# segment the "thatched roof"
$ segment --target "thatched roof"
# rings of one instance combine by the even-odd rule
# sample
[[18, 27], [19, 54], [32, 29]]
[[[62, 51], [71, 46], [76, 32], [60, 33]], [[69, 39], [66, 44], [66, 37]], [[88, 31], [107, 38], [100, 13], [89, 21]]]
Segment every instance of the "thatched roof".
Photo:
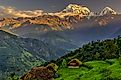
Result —
[[72, 59], [68, 64], [68, 66], [79, 66], [83, 63], [77, 59]]
[[27, 73], [23, 76], [20, 78], [23, 80], [31, 80], [38, 79], [47, 80], [51, 80], [54, 76], [54, 72], [50, 70], [46, 67], [34, 67], [31, 71]]
[[45, 80], [50, 80], [54, 77], [56, 70], [57, 72], [58, 66], [56, 64], [52, 63], [50, 64], [48, 64], [45, 68], [44, 66], [40, 67], [35, 67], [30, 70], [32, 71], [30, 71], [21, 77], [22, 80], [35, 80], [33, 79], [42, 80], [40, 79]]

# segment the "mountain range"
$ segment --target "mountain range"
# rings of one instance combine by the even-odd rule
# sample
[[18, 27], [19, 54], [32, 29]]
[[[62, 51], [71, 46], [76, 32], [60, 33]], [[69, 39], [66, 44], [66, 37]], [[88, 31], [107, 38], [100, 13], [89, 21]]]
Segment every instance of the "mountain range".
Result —
[[[95, 16], [113, 15], [118, 15], [118, 13], [116, 11], [109, 7], [105, 7], [103, 10], [98, 13], [92, 12], [89, 8], [85, 6], [81, 6], [76, 4], [69, 4], [66, 8], [61, 11], [53, 13], [46, 13], [48, 12], [44, 13], [45, 12], [41, 13], [42, 14], [38, 16], [38, 15], [35, 17], [14, 17], [16, 16], [7, 18], [1, 18], [0, 22], [2, 23], [0, 25], [2, 29], [3, 27], [9, 25], [10, 27], [8, 28], [12, 29], [20, 27], [27, 25], [34, 24], [43, 25], [47, 25], [53, 29], [51, 30], [63, 30], [63, 28], [66, 29], [73, 29], [72, 25], [75, 23], [77, 23], [77, 22], [90, 17]], [[9, 10], [7, 11], [12, 13], [12, 10], [14, 9], [7, 9]], [[5, 13], [4, 9], [3, 11], [6, 15], [7, 13], [7, 12]], [[9, 12], [8, 14], [10, 15]]]
[[[10, 72], [15, 72], [16, 68], [19, 69], [25, 67], [26, 65], [28, 70], [29, 69], [34, 65], [35, 66], [39, 65], [43, 62], [51, 60], [54, 60], [58, 58], [79, 47], [88, 42], [98, 40], [102, 40], [108, 38], [113, 38], [118, 36], [121, 35], [121, 14], [117, 13], [116, 11], [109, 7], [107, 7], [102, 10], [98, 13], [94, 12], [91, 11], [88, 7], [75, 4], [69, 4], [66, 8], [61, 11], [60, 11], [53, 13], [49, 13], [42, 11], [42, 13], [36, 16], [37, 15], [31, 16], [14, 16], [12, 12], [14, 11], [14, 15], [17, 11], [11, 9], [11, 8], [6, 11], [2, 11], [6, 14], [10, 16], [9, 17], [5, 17], [0, 19], [0, 30], [1, 28], [0, 35], [0, 44], [1, 42], [0, 49], [0, 57], [1, 73], [6, 72], [8, 72], [4, 70], [8, 70]], [[13, 69], [10, 68], [11, 64], [14, 64], [13, 63], [19, 66], [12, 66]], [[17, 73], [19, 74], [24, 72], [25, 71], [21, 71]], [[14, 58], [14, 62], [12, 61], [9, 62], [9, 60], [13, 60]], [[7, 11], [11, 13], [7, 14]], [[36, 65], [35, 62], [39, 62]], [[22, 11], [18, 11], [19, 12], [23, 13]], [[25, 13], [26, 11], [23, 12]], [[29, 11], [27, 14], [28, 15]], [[32, 57], [32, 62], [31, 60]], [[5, 60], [4, 62], [2, 61]], [[20, 66], [19, 68], [17, 67]]]
[[[1, 18], [0, 22], [1, 28], [1, 29], [14, 34], [18, 35], [22, 37], [31, 38], [37, 39], [45, 41], [49, 43], [48, 39], [49, 41], [49, 38], [52, 44], [52, 42], [55, 44], [60, 42], [60, 41], [64, 43], [67, 42], [71, 43], [72, 45], [76, 43], [75, 42], [83, 44], [85, 40], [85, 38], [89, 38], [92, 37], [93, 33], [96, 33], [94, 37], [95, 37], [94, 40], [99, 38], [96, 37], [104, 37], [105, 39], [105, 35], [107, 38], [107, 34], [109, 34], [108, 37], [114, 36], [115, 33], [115, 37], [116, 36], [121, 34], [117, 34], [117, 30], [120, 29], [120, 14], [116, 12], [116, 11], [109, 7], [106, 7], [98, 13], [92, 12], [89, 8], [85, 6], [81, 6], [76, 4], [69, 4], [66, 8], [61, 11], [53, 13], [49, 13], [42, 11], [44, 12], [40, 15], [36, 17], [19, 17], [5, 18]], [[112, 32], [112, 27], [115, 27], [115, 30], [114, 28]], [[106, 32], [106, 30], [108, 30], [111, 32]], [[90, 38], [89, 40], [87, 39], [86, 41], [90, 41]], [[89, 32], [91, 34], [86, 34]], [[80, 36], [80, 40], [79, 37], [76, 35]], [[76, 39], [76, 42], [75, 40], [72, 39]], [[50, 36], [51, 34], [51, 38]], [[78, 40], [78, 42], [77, 41]]]

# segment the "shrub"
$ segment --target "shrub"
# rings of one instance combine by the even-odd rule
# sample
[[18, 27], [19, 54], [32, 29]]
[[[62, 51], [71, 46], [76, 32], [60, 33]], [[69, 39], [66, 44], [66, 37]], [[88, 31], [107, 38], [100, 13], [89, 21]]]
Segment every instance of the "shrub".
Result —
[[67, 61], [64, 59], [63, 59], [61, 67], [65, 68], [66, 66], [67, 68]]

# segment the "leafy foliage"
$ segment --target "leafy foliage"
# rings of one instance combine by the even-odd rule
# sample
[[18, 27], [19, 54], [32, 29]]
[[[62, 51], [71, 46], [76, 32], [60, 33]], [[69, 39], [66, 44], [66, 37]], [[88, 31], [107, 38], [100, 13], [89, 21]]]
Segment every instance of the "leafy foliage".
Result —
[[66, 66], [67, 68], [67, 61], [64, 59], [63, 59], [61, 67], [65, 68]]
[[64, 58], [65, 60], [66, 58], [67, 62], [71, 60], [72, 59], [76, 58], [83, 62], [97, 60], [104, 60], [108, 59], [119, 58], [121, 54], [121, 38], [119, 37], [116, 39], [109, 39], [102, 41], [98, 40], [94, 42], [94, 41], [91, 42], [83, 46], [82, 47], [82, 48], [77, 49], [74, 51], [72, 51], [68, 54], [60, 58], [56, 61], [56, 64], [60, 65], [62, 62]]

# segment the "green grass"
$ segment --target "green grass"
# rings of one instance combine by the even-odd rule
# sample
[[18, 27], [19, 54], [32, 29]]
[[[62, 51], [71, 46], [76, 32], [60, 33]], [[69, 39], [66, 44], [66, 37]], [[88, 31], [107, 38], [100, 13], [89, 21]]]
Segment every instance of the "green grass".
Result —
[[93, 68], [90, 68], [82, 66], [81, 67], [77, 69], [61, 68], [59, 69], [57, 73], [60, 77], [55, 79], [56, 80], [121, 80], [121, 66], [118, 60], [119, 59], [109, 59], [111, 60], [101, 61], [89, 61], [84, 63], [84, 65], [92, 67]]

